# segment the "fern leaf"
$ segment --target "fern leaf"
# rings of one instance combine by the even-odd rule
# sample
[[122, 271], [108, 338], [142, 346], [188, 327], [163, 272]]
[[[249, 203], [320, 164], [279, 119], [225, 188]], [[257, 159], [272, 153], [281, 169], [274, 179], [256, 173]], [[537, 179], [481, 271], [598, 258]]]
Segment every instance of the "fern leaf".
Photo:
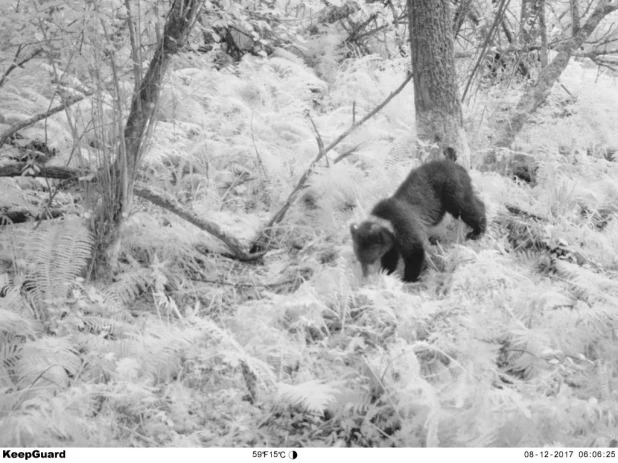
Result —
[[299, 408], [310, 413], [322, 414], [327, 408], [329, 404], [335, 401], [336, 395], [341, 388], [341, 382], [324, 383], [320, 381], [312, 380], [296, 385], [290, 385], [283, 383], [278, 383], [277, 399], [290, 404], [291, 406]]
[[0, 332], [4, 335], [9, 334], [27, 337], [33, 336], [35, 332], [34, 327], [31, 321], [25, 318], [17, 312], [9, 310], [3, 309], [0, 306]]
[[77, 220], [68, 220], [59, 224], [54, 224], [44, 231], [34, 233], [28, 251], [28, 260], [31, 264], [32, 268], [24, 285], [27, 291], [29, 291], [38, 309], [42, 309], [46, 300], [66, 297], [70, 288], [70, 284], [77, 277], [81, 275], [88, 260], [91, 256], [93, 238], [87, 229]]
[[27, 342], [20, 348], [20, 355], [14, 367], [19, 378], [18, 382], [21, 387], [28, 387], [35, 384], [56, 387], [61, 387], [68, 384], [69, 374], [75, 377], [81, 365], [79, 355], [74, 346], [65, 338], [54, 338], [49, 337]]

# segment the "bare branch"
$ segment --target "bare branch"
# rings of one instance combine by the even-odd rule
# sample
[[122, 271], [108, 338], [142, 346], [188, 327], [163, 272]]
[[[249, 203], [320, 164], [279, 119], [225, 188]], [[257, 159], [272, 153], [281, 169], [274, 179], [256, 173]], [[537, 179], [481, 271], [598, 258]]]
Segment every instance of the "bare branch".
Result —
[[350, 155], [355, 153], [362, 144], [362, 143], [355, 145], [339, 155], [333, 162], [333, 164], [336, 164], [342, 160]]
[[388, 104], [396, 95], [400, 93], [413, 77], [413, 73], [409, 72], [406, 78], [399, 87], [388, 96], [383, 102], [378, 105], [357, 123], [353, 122], [349, 128], [340, 135], [317, 155], [301, 177], [293, 190], [290, 194], [282, 207], [271, 219], [263, 229], [255, 240], [250, 252], [255, 252], [263, 249], [270, 238], [270, 234], [273, 226], [281, 221], [289, 208], [296, 199], [299, 192], [304, 188], [307, 181], [317, 164], [324, 156], [344, 139], [360, 126], [372, 117]]
[[490, 43], [493, 39], [499, 24], [501, 24], [508, 5], [511, 0], [501, 0], [493, 22], [489, 31], [486, 36], [485, 41], [479, 54], [476, 62], [469, 76], [463, 92], [462, 94], [461, 101], [464, 101], [470, 87], [485, 55]]
[[186, 209], [173, 197], [160, 189], [148, 186], [142, 183], [137, 183], [134, 188], [134, 193], [138, 196], [143, 198], [175, 214], [214, 236], [220, 240], [233, 252], [234, 256], [243, 261], [251, 261], [262, 257], [264, 253], [253, 254], [249, 254], [244, 251], [244, 247], [238, 239], [225, 232], [219, 225], [206, 219], [200, 218], [193, 212]]
[[[311, 123], [315, 133], [316, 140], [318, 147], [318, 156], [322, 157], [323, 156], [324, 146], [323, 140], [316, 125], [312, 118], [310, 114], [307, 115]], [[326, 158], [327, 164], [328, 162], [328, 158]]]
[[36, 115], [29, 119], [15, 125], [8, 129], [0, 135], [0, 147], [4, 144], [10, 136], [24, 128], [34, 124], [39, 121], [47, 118], [88, 97], [94, 93], [90, 91], [84, 94], [67, 97], [63, 103], [51, 109], [44, 113]]
[[618, 48], [613, 48], [609, 49], [602, 49], [604, 50], [598, 49], [592, 50], [585, 52], [574, 52], [573, 55], [580, 57], [586, 57], [591, 59], [595, 58], [599, 56], [608, 55], [618, 55]]
[[37, 49], [28, 57], [19, 62], [15, 62], [21, 51], [24, 48], [20, 45], [17, 50], [14, 58], [14, 62], [9, 66], [0, 80], [0, 88], [4, 85], [6, 79], [11, 72], [17, 68], [23, 66], [27, 62], [31, 60], [37, 56], [42, 52], [42, 49]]

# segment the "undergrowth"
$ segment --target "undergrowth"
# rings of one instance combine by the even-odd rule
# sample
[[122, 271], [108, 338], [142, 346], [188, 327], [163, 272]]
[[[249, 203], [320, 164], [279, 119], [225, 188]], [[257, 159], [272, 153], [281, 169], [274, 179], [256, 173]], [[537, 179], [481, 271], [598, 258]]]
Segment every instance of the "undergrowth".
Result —
[[[522, 135], [522, 148], [539, 159], [538, 183], [532, 186], [489, 172], [471, 172], [488, 210], [489, 231], [479, 242], [464, 242], [464, 226], [454, 221], [446, 226], [445, 238], [430, 250], [430, 263], [420, 283], [403, 285], [396, 276], [376, 275], [363, 282], [349, 243], [348, 224], [362, 217], [376, 200], [389, 194], [416, 163], [410, 134], [414, 119], [410, 87], [340, 146], [338, 154], [353, 150], [343, 162], [319, 166], [302, 197], [275, 231], [275, 248], [260, 263], [242, 264], [219, 254], [226, 249], [212, 237], [149, 204], [139, 203], [124, 231], [120, 273], [111, 285], [81, 280], [93, 240], [78, 221], [68, 220], [35, 228], [18, 225], [2, 228], [2, 260], [16, 274], [0, 301], [0, 443], [5, 446], [571, 446], [607, 446], [616, 438], [617, 392], [618, 222], [616, 218], [618, 165], [581, 132], [613, 144], [612, 124], [594, 106], [615, 90], [584, 75], [580, 99], [565, 101], [555, 94], [536, 116], [536, 127]], [[292, 57], [266, 60], [245, 59], [232, 74], [178, 60], [164, 92], [153, 142], [146, 163], [147, 179], [248, 243], [281, 203], [318, 150], [308, 112], [324, 140], [331, 140], [351, 123], [353, 110], [362, 115], [392, 91], [402, 74], [374, 58], [358, 60], [329, 75], [328, 84]], [[480, 121], [472, 139], [481, 150], [490, 127], [477, 108], [497, 108], [517, 89], [503, 89], [502, 99], [490, 91], [468, 108], [470, 124]], [[507, 205], [524, 211], [537, 221], [518, 221], [507, 213]], [[574, 145], [566, 135], [577, 133]]]

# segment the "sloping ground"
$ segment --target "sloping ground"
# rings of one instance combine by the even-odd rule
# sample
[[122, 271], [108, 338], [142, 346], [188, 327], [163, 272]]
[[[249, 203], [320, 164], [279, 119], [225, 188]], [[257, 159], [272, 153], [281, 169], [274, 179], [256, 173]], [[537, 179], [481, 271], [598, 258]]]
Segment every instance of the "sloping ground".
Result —
[[[39, 324], [18, 290], [0, 300], [6, 352], [0, 387], [0, 434], [3, 445], [270, 446], [606, 446], [615, 442], [618, 291], [618, 164], [577, 146], [561, 155], [559, 143], [538, 136], [527, 152], [538, 160], [537, 185], [531, 186], [488, 172], [471, 174], [488, 207], [489, 231], [479, 242], [463, 242], [464, 227], [456, 221], [448, 225], [445, 238], [430, 250], [431, 261], [421, 283], [404, 285], [394, 276], [376, 275], [364, 282], [352, 254], [347, 224], [362, 217], [377, 199], [390, 194], [415, 163], [406, 137], [414, 118], [409, 88], [339, 149], [358, 148], [345, 162], [318, 170], [306, 194], [275, 232], [278, 247], [257, 264], [243, 264], [196, 249], [215, 249], [214, 240], [176, 218], [146, 204], [130, 220], [124, 239], [124, 272], [112, 287], [76, 285], [71, 297], [44, 306], [50, 315], [47, 324]], [[193, 208], [248, 241], [275, 210], [315, 154], [316, 142], [303, 113], [310, 108], [323, 139], [331, 139], [349, 124], [353, 100], [358, 111], [369, 111], [398, 81], [394, 70], [379, 71], [371, 59], [354, 63], [327, 87], [305, 67], [280, 59], [262, 63], [245, 61], [235, 75], [181, 68], [171, 78], [162, 114], [148, 162], [153, 183], [168, 189]], [[547, 107], [536, 122], [571, 135], [588, 123], [612, 137], [590, 105], [606, 96], [607, 86], [596, 95], [589, 89], [583, 102], [568, 102], [571, 112], [589, 116], [557, 119]], [[7, 232], [28, 263], [49, 254], [28, 252], [26, 233]], [[44, 244], [56, 238], [43, 226]]]

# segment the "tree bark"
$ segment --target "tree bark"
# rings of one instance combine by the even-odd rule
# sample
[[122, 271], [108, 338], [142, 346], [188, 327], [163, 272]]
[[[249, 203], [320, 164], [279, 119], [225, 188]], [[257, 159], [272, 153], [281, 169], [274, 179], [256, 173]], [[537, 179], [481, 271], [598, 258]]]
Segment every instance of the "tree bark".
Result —
[[545, 9], [545, 0], [541, 0], [540, 3], [541, 3], [539, 13], [539, 23], [540, 35], [541, 47], [539, 53], [540, 60], [542, 69], [548, 65], [548, 46], [547, 27]]
[[522, 0], [520, 16], [520, 31], [521, 43], [525, 46], [533, 44], [536, 40], [539, 34], [539, 23], [538, 21], [539, 13], [542, 3], [540, 0]]
[[432, 153], [433, 158], [441, 157], [442, 154], [453, 159], [459, 157], [464, 165], [469, 165], [469, 149], [463, 127], [463, 118], [456, 78], [453, 45], [453, 29], [451, 24], [449, 0], [408, 0], [412, 62], [414, 77], [415, 105], [417, 134], [419, 139], [431, 144], [438, 143], [439, 153]]
[[538, 68], [537, 52], [530, 50], [536, 47], [541, 31], [541, 17], [544, 4], [544, 0], [522, 0], [520, 16], [520, 40], [523, 50], [518, 59], [519, 63], [520, 72], [525, 69], [524, 77], [530, 77], [529, 69]]
[[572, 23], [572, 36], [575, 36], [579, 32], [580, 26], [580, 12], [578, 2], [580, 0], [570, 0], [570, 7]]
[[553, 86], [567, 66], [571, 56], [584, 42], [596, 28], [603, 18], [612, 12], [618, 10], [618, 5], [612, 4], [606, 0], [601, 0], [591, 15], [575, 36], [562, 42], [556, 49], [557, 54], [550, 64], [541, 71], [536, 85], [529, 88], [519, 101], [510, 120], [501, 129], [497, 138], [496, 147], [510, 147], [514, 139], [521, 130], [529, 117], [547, 97]]
[[454, 15], [453, 24], [453, 34], [455, 39], [458, 36], [461, 29], [466, 18], [469, 14], [472, 2], [472, 0], [461, 0], [455, 11]]

